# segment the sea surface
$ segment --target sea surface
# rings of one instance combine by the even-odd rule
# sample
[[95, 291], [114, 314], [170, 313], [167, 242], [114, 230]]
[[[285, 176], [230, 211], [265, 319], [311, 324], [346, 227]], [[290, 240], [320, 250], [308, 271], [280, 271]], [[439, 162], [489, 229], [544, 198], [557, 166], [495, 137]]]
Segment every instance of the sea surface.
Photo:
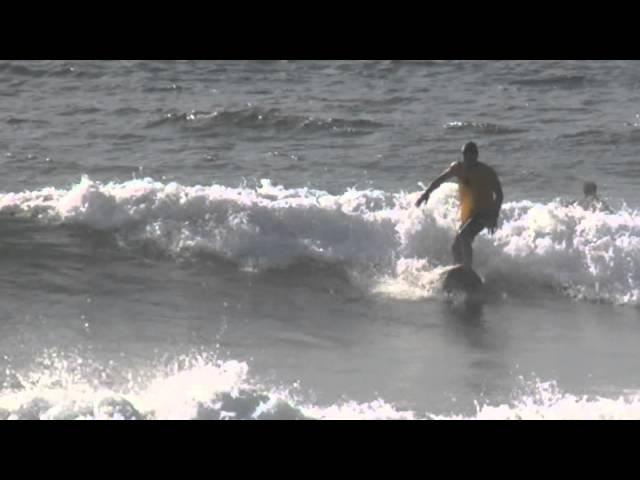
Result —
[[[0, 419], [638, 419], [640, 408], [640, 61], [1, 61], [0, 66], [0, 354]], [[413, 205], [428, 183], [460, 157], [463, 143], [473, 140], [479, 145], [480, 158], [498, 171], [505, 197], [497, 233], [482, 232], [474, 241], [474, 268], [485, 281], [485, 302], [472, 305], [442, 292], [439, 272], [452, 262], [450, 247], [458, 225], [456, 184], [445, 183], [421, 209]], [[571, 203], [581, 198], [584, 181], [594, 181], [612, 211], [586, 211]]]

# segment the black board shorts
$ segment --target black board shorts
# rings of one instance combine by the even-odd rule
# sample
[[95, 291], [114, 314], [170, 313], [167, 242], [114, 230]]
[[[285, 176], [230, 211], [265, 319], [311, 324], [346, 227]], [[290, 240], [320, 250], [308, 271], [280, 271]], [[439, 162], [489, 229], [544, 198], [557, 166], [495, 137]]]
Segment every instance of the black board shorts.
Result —
[[472, 240], [485, 228], [489, 228], [492, 223], [490, 219], [487, 215], [479, 214], [474, 214], [461, 226], [458, 232], [458, 235]]

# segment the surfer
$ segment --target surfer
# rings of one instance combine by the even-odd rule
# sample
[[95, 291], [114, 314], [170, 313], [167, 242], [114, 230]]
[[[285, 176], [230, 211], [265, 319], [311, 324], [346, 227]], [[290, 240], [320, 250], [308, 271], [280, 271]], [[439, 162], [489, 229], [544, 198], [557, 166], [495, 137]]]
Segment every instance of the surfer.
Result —
[[597, 187], [596, 183], [590, 181], [584, 182], [583, 188], [584, 198], [576, 202], [577, 205], [581, 207], [585, 210], [596, 211], [604, 211], [612, 214], [612, 211], [605, 201], [600, 198], [597, 194]]
[[468, 142], [462, 148], [463, 160], [452, 163], [447, 170], [434, 180], [416, 202], [416, 207], [428, 202], [430, 194], [444, 182], [454, 177], [458, 178], [459, 188], [460, 214], [461, 224], [452, 246], [454, 262], [471, 268], [472, 262], [472, 243], [474, 239], [485, 227], [493, 234], [497, 227], [499, 214], [503, 200], [503, 194], [501, 184], [494, 169], [478, 160], [478, 146], [473, 142]]

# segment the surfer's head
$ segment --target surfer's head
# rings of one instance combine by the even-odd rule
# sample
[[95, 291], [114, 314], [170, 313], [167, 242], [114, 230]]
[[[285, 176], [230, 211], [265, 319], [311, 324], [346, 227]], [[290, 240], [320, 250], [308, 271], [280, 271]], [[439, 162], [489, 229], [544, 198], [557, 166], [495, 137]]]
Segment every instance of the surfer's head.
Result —
[[597, 186], [594, 182], [588, 181], [584, 183], [583, 187], [583, 191], [585, 196], [592, 196], [596, 195], [597, 191]]
[[465, 164], [475, 164], [478, 159], [478, 149], [477, 145], [473, 142], [467, 142], [462, 149], [463, 156], [463, 160]]

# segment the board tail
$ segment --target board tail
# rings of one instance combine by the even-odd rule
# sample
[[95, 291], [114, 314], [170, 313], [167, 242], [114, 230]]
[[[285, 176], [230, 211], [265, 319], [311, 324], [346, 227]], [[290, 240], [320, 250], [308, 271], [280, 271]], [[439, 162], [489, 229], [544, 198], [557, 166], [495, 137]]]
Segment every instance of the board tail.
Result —
[[455, 265], [444, 272], [444, 278], [443, 287], [445, 291], [449, 293], [458, 291], [462, 291], [466, 293], [475, 293], [481, 288], [483, 284], [482, 280], [476, 272], [472, 269], [463, 265]]

